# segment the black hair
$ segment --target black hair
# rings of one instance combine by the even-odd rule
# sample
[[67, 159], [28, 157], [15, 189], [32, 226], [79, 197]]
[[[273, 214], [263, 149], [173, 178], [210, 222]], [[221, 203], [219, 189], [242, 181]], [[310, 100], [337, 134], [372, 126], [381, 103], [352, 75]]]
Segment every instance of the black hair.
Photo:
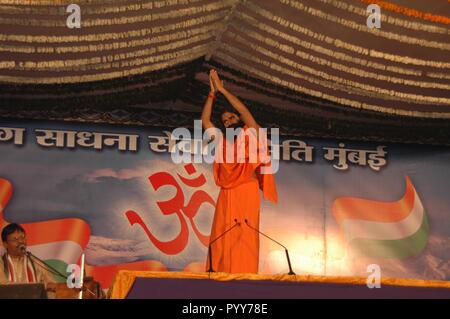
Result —
[[222, 115], [227, 112], [236, 114], [239, 118], [240, 117], [238, 112], [231, 106], [227, 103], [222, 103], [220, 104], [215, 106], [213, 110], [213, 121], [216, 125], [222, 132], [224, 135], [225, 133], [225, 129], [226, 129], [222, 121]]
[[6, 242], [9, 235], [17, 231], [19, 231], [25, 234], [25, 231], [23, 227], [16, 223], [11, 223], [3, 228], [1, 235], [3, 243], [4, 242]]

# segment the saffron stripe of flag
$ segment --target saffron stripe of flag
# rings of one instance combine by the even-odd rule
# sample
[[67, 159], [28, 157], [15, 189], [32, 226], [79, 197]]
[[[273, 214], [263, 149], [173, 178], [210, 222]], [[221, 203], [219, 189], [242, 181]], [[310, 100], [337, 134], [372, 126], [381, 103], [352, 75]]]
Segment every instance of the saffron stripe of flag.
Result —
[[340, 197], [334, 201], [332, 209], [334, 216], [339, 225], [344, 220], [352, 219], [373, 221], [380, 222], [396, 222], [404, 219], [410, 212], [414, 204], [414, 188], [410, 179], [407, 175], [406, 178], [406, 188], [405, 195], [400, 200], [393, 202], [383, 202], [364, 199], [351, 197]]

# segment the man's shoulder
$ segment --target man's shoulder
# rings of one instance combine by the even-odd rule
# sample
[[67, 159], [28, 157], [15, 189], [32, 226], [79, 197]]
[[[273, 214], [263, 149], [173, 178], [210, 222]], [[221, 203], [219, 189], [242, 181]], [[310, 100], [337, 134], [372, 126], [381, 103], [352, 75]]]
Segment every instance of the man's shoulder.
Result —
[[9, 283], [9, 281], [6, 275], [5, 276], [5, 271], [4, 260], [6, 253], [0, 256], [0, 284], [5, 284]]

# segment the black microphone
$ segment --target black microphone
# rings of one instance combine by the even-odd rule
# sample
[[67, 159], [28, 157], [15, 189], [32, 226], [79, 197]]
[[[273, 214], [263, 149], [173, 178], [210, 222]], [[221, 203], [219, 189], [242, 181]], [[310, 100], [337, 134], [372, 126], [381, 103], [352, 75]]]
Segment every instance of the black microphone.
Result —
[[249, 224], [247, 219], [245, 219], [245, 223], [248, 224], [246, 225], [255, 231], [268, 238], [279, 245], [283, 247], [285, 250], [286, 255], [289, 268], [289, 275], [296, 275], [293, 271], [292, 269], [289, 255], [288, 250], [286, 247], [277, 241], [255, 228], [250, 225]]
[[212, 253], [211, 248], [212, 244], [222, 237], [227, 233], [237, 226], [240, 226], [240, 222], [237, 221], [237, 219], [234, 219], [235, 223], [234, 225], [225, 231], [209, 243], [208, 249], [209, 257], [209, 267], [208, 271], [209, 273], [214, 272], [213, 268], [212, 267]]

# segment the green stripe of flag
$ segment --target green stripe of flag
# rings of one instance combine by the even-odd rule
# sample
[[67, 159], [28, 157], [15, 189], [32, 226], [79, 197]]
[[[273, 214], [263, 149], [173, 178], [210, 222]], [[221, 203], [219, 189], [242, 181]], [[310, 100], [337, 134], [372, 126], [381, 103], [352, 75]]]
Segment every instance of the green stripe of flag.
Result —
[[[49, 259], [51, 260], [46, 260], [47, 265], [48, 264], [57, 270], [62, 274], [66, 275], [66, 276], [70, 275], [70, 274], [66, 272], [68, 264], [61, 260], [53, 259]], [[65, 282], [66, 280], [60, 276], [51, 274], [56, 282]]]
[[429, 230], [429, 224], [425, 213], [424, 212], [423, 222], [417, 232], [410, 236], [399, 240], [384, 240], [364, 239], [360, 238], [352, 240], [349, 245], [354, 252], [358, 254], [374, 258], [391, 258], [402, 259], [418, 255], [426, 246]]

